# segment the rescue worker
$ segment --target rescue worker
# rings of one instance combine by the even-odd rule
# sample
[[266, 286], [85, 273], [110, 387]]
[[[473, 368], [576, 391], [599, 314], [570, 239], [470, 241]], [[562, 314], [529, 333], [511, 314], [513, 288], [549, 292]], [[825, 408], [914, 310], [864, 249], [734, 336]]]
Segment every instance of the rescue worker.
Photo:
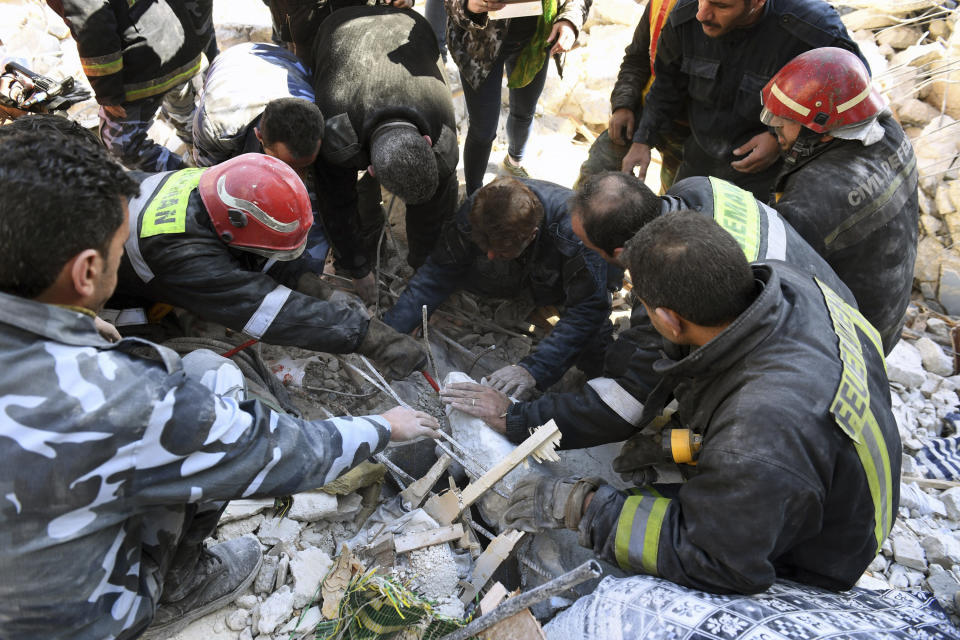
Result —
[[803, 53], [785, 65], [764, 87], [762, 122], [774, 128], [786, 162], [777, 180], [772, 204], [825, 259], [854, 293], [862, 313], [880, 333], [886, 354], [891, 351], [899, 339], [911, 293], [918, 238], [918, 175], [913, 146], [872, 84], [867, 69], [857, 57], [842, 49], [827, 47]]
[[261, 154], [245, 154], [208, 169], [192, 169], [150, 175], [137, 174], [142, 191], [129, 202], [130, 232], [119, 274], [119, 295], [177, 306], [271, 344], [288, 345], [331, 353], [357, 352], [372, 357], [395, 378], [403, 378], [426, 361], [418, 340], [397, 333], [350, 302], [324, 300], [333, 292], [300, 257], [313, 219], [306, 188], [294, 171], [280, 160]]
[[838, 591], [850, 589], [879, 551], [894, 522], [898, 509], [901, 449], [879, 337], [874, 328], [825, 283], [780, 261], [749, 264], [737, 242], [713, 220], [694, 212], [666, 215], [646, 225], [626, 247], [626, 259], [638, 297], [664, 341], [665, 357], [656, 364], [662, 379], [649, 397], [639, 424], [648, 424], [673, 397], [679, 404], [674, 418], [703, 439], [690, 479], [679, 485], [642, 486], [625, 494], [598, 480], [534, 476], [519, 484], [501, 518], [501, 526], [529, 531], [565, 527], [578, 531], [580, 543], [628, 571], [648, 573], [694, 589], [717, 593], [758, 593], [781, 578]]
[[430, 415], [397, 407], [381, 415], [309, 421], [274, 412], [258, 401], [245, 399], [243, 376], [233, 363], [205, 350], [181, 358], [169, 349], [132, 337], [113, 344], [98, 335], [93, 317], [111, 294], [127, 236], [126, 201], [135, 198], [139, 187], [103, 150], [73, 139], [20, 132], [0, 139], [0, 233], [5, 249], [0, 257], [0, 349], [2, 410], [0, 414], [0, 480], [5, 496], [0, 505], [0, 627], [5, 640], [169, 638], [188, 622], [227, 605], [252, 582], [261, 564], [261, 552], [256, 538], [242, 537], [204, 549], [203, 542], [213, 531], [227, 499], [281, 496], [325, 485], [392, 441], [436, 436], [437, 423]]
[[692, 176], [717, 176], [752, 192], [756, 198], [766, 201], [779, 168], [777, 139], [759, 122], [759, 95], [765, 83], [787, 62], [803, 51], [824, 46], [839, 46], [861, 54], [832, 6], [821, 0], [678, 0], [661, 32], [654, 64], [655, 80], [646, 97], [643, 112], [633, 134], [633, 143], [622, 162], [622, 171], [629, 172], [637, 166], [641, 179], [645, 176], [656, 135], [670, 125], [678, 114], [685, 113], [692, 133], [685, 141], [677, 180]]
[[309, 71], [297, 57], [281, 47], [263, 43], [242, 43], [229, 48], [217, 57], [207, 72], [193, 127], [194, 156], [197, 166], [212, 166], [243, 153], [262, 152], [282, 160], [302, 175], [313, 164], [319, 152], [324, 123], [323, 116], [315, 104]]
[[100, 108], [100, 134], [106, 148], [128, 168], [154, 172], [179, 169], [186, 166], [182, 158], [150, 138], [148, 132], [159, 109], [170, 120], [183, 140], [190, 144], [195, 95], [191, 80], [201, 67], [201, 53], [207, 50], [209, 58], [216, 54], [212, 17], [212, 0], [168, 0], [161, 4], [144, 1], [108, 2], [101, 0], [47, 0], [47, 4], [63, 18], [76, 42], [83, 70], [93, 89]]
[[462, 287], [484, 296], [510, 298], [529, 293], [536, 305], [564, 305], [558, 322], [532, 353], [516, 364], [499, 369], [488, 378], [491, 385], [505, 394], [520, 397], [535, 386], [543, 391], [558, 380], [574, 363], [590, 377], [600, 373], [603, 353], [611, 341], [612, 327], [609, 318], [611, 307], [608, 279], [619, 283], [623, 272], [617, 268], [612, 274], [599, 255], [584, 247], [571, 230], [568, 204], [572, 191], [548, 182], [501, 177], [479, 189], [465, 201], [454, 220], [445, 225], [436, 249], [412, 278], [394, 306], [384, 316], [384, 321], [399, 332], [406, 333], [420, 325], [424, 303], [431, 314], [450, 294]]
[[[365, 170], [406, 205], [407, 263], [416, 268], [423, 263], [434, 244], [444, 221], [452, 216], [456, 208], [458, 151], [455, 118], [451, 95], [439, 57], [437, 41], [427, 20], [413, 11], [381, 5], [339, 8], [322, 22], [313, 44], [313, 86], [318, 104], [326, 119], [325, 135], [318, 164], [319, 188], [323, 195], [324, 218], [330, 238], [338, 253], [338, 263], [357, 280], [370, 273], [383, 217], [378, 207], [357, 209], [357, 172]], [[369, 211], [377, 214], [376, 220], [358, 220], [358, 215], [367, 217]], [[371, 226], [375, 233], [363, 231]]]
[[[607, 171], [617, 171], [621, 169], [623, 159], [631, 145], [634, 132], [643, 110], [643, 104], [655, 77], [653, 64], [660, 34], [677, 0], [649, 0], [634, 33], [631, 43], [626, 48], [611, 96], [611, 115], [607, 129], [600, 134], [591, 146], [587, 158], [581, 166], [578, 184], [591, 175]], [[686, 123], [674, 120], [655, 134], [656, 141], [653, 145], [661, 154], [660, 182], [662, 192], [671, 187], [682, 158], [682, 144], [690, 132]]]
[[[275, 42], [279, 41], [297, 56], [306, 59], [313, 49], [312, 43], [321, 23], [334, 11], [351, 6], [361, 6], [366, 4], [365, 0], [262, 0], [270, 8]], [[390, 0], [383, 3], [398, 8], [411, 8], [414, 4], [413, 0]]]
[[[749, 261], [781, 260], [804, 272], [815, 275], [847, 300], [853, 300], [849, 291], [824, 260], [771, 208], [736, 186], [716, 178], [694, 177], [677, 182], [664, 196], [657, 197], [641, 180], [618, 171], [589, 176], [571, 200], [571, 228], [581, 241], [611, 264], [623, 268], [623, 246], [645, 225], [661, 217], [691, 210], [713, 219], [735, 238]], [[529, 430], [554, 419], [562, 434], [560, 448], [575, 449], [622, 441], [636, 434], [647, 396], [661, 378], [654, 365], [661, 358], [662, 340], [650, 322], [642, 305], [634, 304], [629, 328], [620, 332], [615, 343], [607, 349], [602, 376], [590, 379], [581, 391], [573, 393], [548, 393], [532, 401], [511, 403], [508, 397], [488, 387], [470, 383], [456, 383], [443, 388], [442, 400], [454, 408], [483, 419], [490, 426], [518, 444], [529, 435]], [[671, 462], [662, 456], [657, 445], [657, 462]]]

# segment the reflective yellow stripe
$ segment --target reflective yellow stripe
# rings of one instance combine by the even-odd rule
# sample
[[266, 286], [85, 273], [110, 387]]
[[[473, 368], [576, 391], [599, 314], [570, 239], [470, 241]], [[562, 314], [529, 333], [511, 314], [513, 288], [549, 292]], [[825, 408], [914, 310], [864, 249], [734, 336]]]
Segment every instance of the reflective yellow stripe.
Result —
[[160, 78], [141, 83], [137, 83], [124, 86], [125, 100], [129, 102], [164, 93], [173, 87], [187, 80], [197, 73], [202, 62], [199, 55], [193, 61]]
[[175, 172], [156, 193], [145, 209], [141, 217], [142, 222], [139, 237], [144, 238], [163, 234], [184, 232], [187, 206], [190, 194], [195, 189], [204, 170], [193, 168]]
[[788, 96], [774, 83], [771, 87], [771, 91], [775, 97], [776, 97], [785, 105], [802, 116], [806, 116], [810, 113], [810, 109], [798, 103]]
[[714, 218], [716, 222], [733, 236], [740, 245], [744, 252], [748, 261], [755, 261], [759, 258], [761, 234], [759, 208], [757, 201], [752, 194], [726, 181], [709, 177], [712, 187], [714, 203]]
[[615, 557], [619, 566], [626, 570], [642, 571], [651, 575], [657, 575], [657, 565], [659, 541], [664, 517], [671, 500], [663, 497], [659, 497], [659, 493], [648, 486], [627, 498], [620, 513], [615, 538]]
[[824, 283], [817, 278], [817, 283], [823, 294], [839, 345], [839, 352], [842, 368], [841, 378], [837, 392], [830, 406], [830, 411], [839, 427], [851, 438], [858, 456], [864, 469], [875, 511], [875, 523], [874, 532], [878, 550], [891, 529], [893, 518], [892, 495], [892, 480], [889, 455], [881, 429], [871, 409], [866, 365], [863, 355], [863, 346], [857, 333], [858, 329], [866, 335], [882, 361], [883, 353], [878, 332], [858, 311], [848, 305]]
[[123, 69], [123, 63], [122, 54], [118, 52], [104, 56], [89, 58], [81, 58], [82, 69], [87, 77], [97, 77], [109, 75], [119, 72]]
[[869, 83], [860, 94], [841, 104], [837, 108], [837, 113], [839, 114], [844, 112], [857, 105], [870, 95], [872, 88]]

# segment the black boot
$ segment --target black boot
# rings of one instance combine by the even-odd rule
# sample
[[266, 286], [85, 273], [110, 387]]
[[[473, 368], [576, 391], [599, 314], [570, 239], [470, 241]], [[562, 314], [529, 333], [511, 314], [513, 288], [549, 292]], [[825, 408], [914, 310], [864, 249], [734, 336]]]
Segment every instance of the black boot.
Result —
[[193, 572], [181, 580], [169, 576], [164, 585], [164, 592], [153, 621], [141, 640], [161, 640], [177, 633], [190, 623], [229, 604], [252, 583], [261, 565], [262, 557], [259, 543], [253, 538], [243, 537], [203, 549]]

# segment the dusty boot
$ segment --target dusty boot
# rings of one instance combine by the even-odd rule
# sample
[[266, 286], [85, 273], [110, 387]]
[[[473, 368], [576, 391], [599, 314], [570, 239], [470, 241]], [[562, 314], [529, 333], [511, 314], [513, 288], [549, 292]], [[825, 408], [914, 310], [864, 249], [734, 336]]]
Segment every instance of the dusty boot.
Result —
[[[141, 638], [145, 640], [160, 640], [176, 634], [190, 623], [229, 604], [252, 583], [258, 572], [262, 561], [262, 555], [259, 544], [254, 538], [243, 537], [203, 549], [194, 573], [185, 578], [185, 584], [173, 584], [171, 580], [164, 583], [164, 590], [154, 620]], [[168, 600], [168, 595], [176, 597], [174, 601]]]
[[373, 359], [377, 366], [385, 370], [385, 374], [390, 378], [396, 380], [404, 378], [425, 365], [427, 357], [425, 352], [419, 341], [408, 335], [399, 333], [383, 322], [374, 318], [370, 321], [367, 332], [356, 352]]

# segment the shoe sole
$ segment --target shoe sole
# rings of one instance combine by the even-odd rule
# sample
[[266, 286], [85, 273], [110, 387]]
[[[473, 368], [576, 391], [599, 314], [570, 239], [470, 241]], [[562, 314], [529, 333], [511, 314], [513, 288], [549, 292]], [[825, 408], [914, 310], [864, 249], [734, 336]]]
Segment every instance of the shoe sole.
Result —
[[182, 617], [163, 626], [153, 627], [148, 627], [144, 634], [140, 636], [140, 640], [163, 640], [177, 634], [190, 624], [198, 619], [216, 611], [222, 608], [234, 600], [253, 583], [260, 570], [263, 560], [262, 553], [257, 564], [248, 577], [234, 590], [198, 609], [188, 612]]

